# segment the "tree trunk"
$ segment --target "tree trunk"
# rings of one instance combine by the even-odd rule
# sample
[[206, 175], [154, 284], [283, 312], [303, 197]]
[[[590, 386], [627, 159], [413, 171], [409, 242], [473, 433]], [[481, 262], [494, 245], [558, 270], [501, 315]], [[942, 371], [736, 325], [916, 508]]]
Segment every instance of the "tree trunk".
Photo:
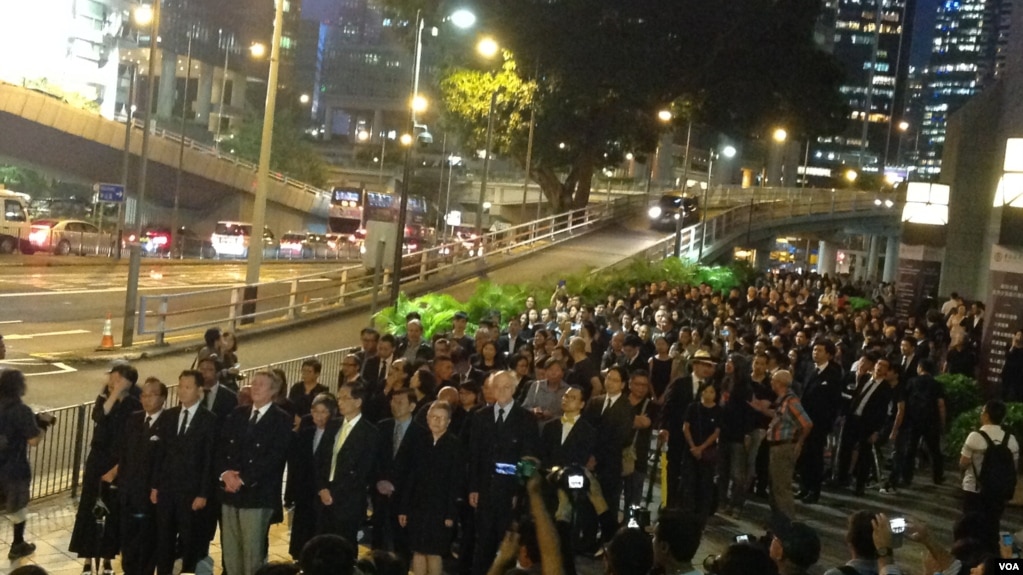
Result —
[[572, 171], [576, 173], [575, 192], [571, 202], [573, 208], [582, 208], [588, 205], [591, 190], [594, 171], [594, 162], [591, 154], [586, 153], [579, 157]]
[[564, 208], [563, 196], [564, 194], [564, 187], [562, 183], [558, 178], [554, 171], [546, 167], [538, 167], [533, 172], [533, 178], [539, 185], [551, 208], [554, 213], [560, 213]]

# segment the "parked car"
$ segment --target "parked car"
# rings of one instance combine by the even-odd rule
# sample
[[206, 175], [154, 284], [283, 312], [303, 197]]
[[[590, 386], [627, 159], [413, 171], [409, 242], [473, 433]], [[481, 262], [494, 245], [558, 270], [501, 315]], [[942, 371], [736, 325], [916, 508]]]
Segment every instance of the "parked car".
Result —
[[80, 255], [94, 254], [109, 255], [115, 240], [111, 234], [102, 233], [94, 224], [79, 220], [51, 220], [45, 219], [36, 221], [32, 224], [29, 239], [35, 251], [51, 252], [57, 255], [68, 255], [72, 253]]
[[[211, 237], [211, 243], [218, 258], [229, 257], [237, 257], [244, 258], [248, 256], [252, 231], [252, 223], [229, 221], [219, 221]], [[264, 226], [263, 237], [263, 251], [264, 257], [277, 257], [279, 245], [273, 233], [269, 228]]]
[[0, 189], [0, 237], [0, 253], [13, 253], [17, 247], [23, 253], [29, 254], [35, 251], [29, 238], [31, 231], [28, 213], [29, 205], [25, 195], [13, 191]]
[[289, 232], [281, 236], [279, 257], [289, 259], [299, 258], [304, 259], [324, 259], [337, 257], [336, 240], [332, 242], [328, 235], [308, 232]]
[[197, 234], [188, 227], [180, 227], [174, 239], [174, 246], [171, 245], [171, 231], [169, 227], [152, 227], [146, 229], [140, 239], [143, 254], [153, 256], [160, 257], [213, 259], [217, 254], [210, 240]]

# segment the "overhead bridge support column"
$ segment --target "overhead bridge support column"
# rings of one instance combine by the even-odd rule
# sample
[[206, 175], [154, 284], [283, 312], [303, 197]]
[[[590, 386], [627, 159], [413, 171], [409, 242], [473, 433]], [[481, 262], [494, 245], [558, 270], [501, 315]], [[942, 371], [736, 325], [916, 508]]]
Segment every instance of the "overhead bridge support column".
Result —
[[899, 248], [900, 240], [898, 236], [894, 235], [889, 235], [886, 239], [886, 245], [885, 260], [882, 279], [886, 283], [895, 281], [897, 274], [899, 255]]
[[837, 256], [837, 248], [836, 244], [830, 241], [823, 240], [819, 242], [818, 263], [818, 273], [822, 275], [826, 274], [830, 277], [834, 277], [836, 272]]

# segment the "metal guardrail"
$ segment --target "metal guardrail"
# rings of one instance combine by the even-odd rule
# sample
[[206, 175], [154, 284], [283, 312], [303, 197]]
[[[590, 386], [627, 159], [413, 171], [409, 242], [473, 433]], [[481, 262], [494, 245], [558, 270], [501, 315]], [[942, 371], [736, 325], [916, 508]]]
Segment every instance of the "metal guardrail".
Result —
[[[91, 419], [94, 403], [84, 403], [77, 405], [43, 411], [56, 417], [56, 422], [48, 431], [43, 441], [34, 448], [30, 448], [29, 455], [33, 476], [30, 493], [33, 500], [70, 491], [72, 497], [77, 496], [81, 483], [83, 468], [92, 438], [94, 426]], [[338, 376], [343, 358], [358, 348], [344, 348], [242, 370], [242, 379], [262, 370], [279, 369], [284, 372], [288, 384], [300, 381], [302, 362], [311, 357], [317, 358], [322, 364], [322, 383], [333, 392], [337, 392]], [[164, 408], [175, 407], [178, 403], [176, 384], [168, 384], [169, 394]]]
[[[211, 155], [218, 158], [254, 172], [257, 170], [257, 165], [231, 154], [225, 153], [217, 148], [163, 128], [153, 127], [151, 134], [169, 140], [180, 145], [183, 140], [185, 147], [207, 155]], [[331, 193], [298, 180], [289, 177], [279, 172], [270, 171], [269, 175], [273, 179], [291, 187], [329, 199]], [[145, 122], [136, 118], [133, 121], [133, 126], [141, 130], [145, 129]]]
[[[703, 241], [705, 256], [745, 235], [767, 228], [777, 226], [780, 222], [825, 216], [840, 216], [858, 213], [896, 217], [901, 213], [901, 203], [890, 208], [876, 205], [876, 194], [855, 190], [806, 189], [795, 188], [778, 189], [720, 188], [718, 206], [735, 206], [707, 220], [682, 229], [680, 241], [682, 257], [696, 261]], [[648, 248], [607, 267], [615, 267], [636, 260], [651, 262], [673, 256], [676, 236], [672, 233]], [[705, 240], [703, 230], [705, 225], [707, 229]]]
[[[284, 280], [259, 283], [257, 299], [245, 300], [245, 285], [174, 294], [144, 295], [140, 297], [137, 333], [141, 335], [155, 335], [157, 345], [163, 344], [168, 333], [194, 332], [210, 326], [228, 325], [232, 331], [237, 331], [239, 324], [291, 321], [303, 316], [334, 311], [356, 299], [373, 297], [373, 276], [361, 264]], [[536, 250], [594, 228], [623, 215], [635, 206], [646, 203], [646, 198], [623, 198], [609, 204], [603, 203], [485, 234], [482, 239], [482, 249], [454, 238], [443, 241], [438, 246], [404, 255], [399, 277], [402, 283], [420, 282], [441, 277], [453, 279], [477, 267], [482, 258]], [[377, 296], [387, 293], [393, 270], [385, 269]]]

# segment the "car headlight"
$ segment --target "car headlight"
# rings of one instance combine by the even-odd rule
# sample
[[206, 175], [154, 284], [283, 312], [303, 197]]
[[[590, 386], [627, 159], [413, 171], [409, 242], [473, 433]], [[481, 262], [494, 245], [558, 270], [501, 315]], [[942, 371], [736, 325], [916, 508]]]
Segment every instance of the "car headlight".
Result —
[[654, 206], [649, 209], [648, 214], [651, 219], [656, 219], [660, 217], [662, 213], [662, 209], [658, 206]]

